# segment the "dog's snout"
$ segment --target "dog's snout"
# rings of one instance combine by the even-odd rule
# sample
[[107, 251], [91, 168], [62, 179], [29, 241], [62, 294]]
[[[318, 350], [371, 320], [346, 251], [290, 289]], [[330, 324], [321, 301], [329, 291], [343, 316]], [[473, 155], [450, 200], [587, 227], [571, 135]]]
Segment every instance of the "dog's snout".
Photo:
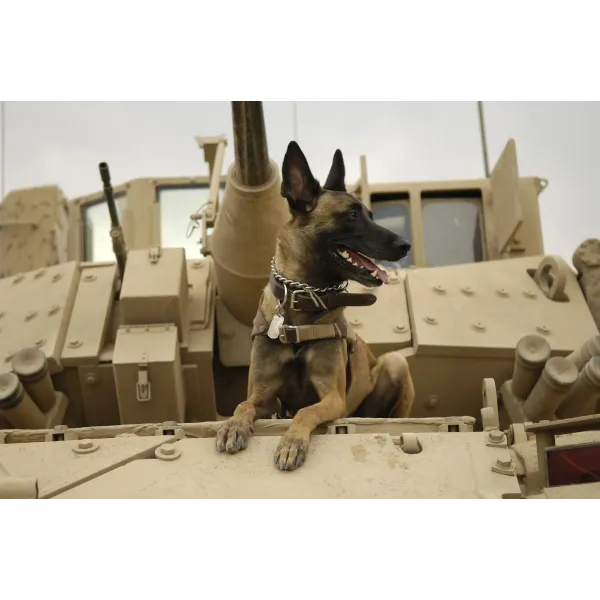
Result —
[[407, 241], [400, 237], [397, 237], [392, 244], [392, 248], [394, 252], [398, 257], [397, 260], [406, 256], [411, 248], [411, 244]]

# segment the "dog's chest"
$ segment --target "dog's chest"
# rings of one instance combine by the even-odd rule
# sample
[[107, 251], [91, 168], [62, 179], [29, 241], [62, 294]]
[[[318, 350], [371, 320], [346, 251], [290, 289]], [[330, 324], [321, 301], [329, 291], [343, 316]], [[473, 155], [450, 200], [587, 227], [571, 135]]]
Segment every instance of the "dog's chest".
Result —
[[309, 379], [307, 367], [303, 352], [301, 349], [295, 353], [292, 359], [285, 363], [283, 367], [284, 373], [284, 386], [279, 395], [280, 401], [289, 412], [293, 414], [302, 408], [317, 403], [319, 400], [317, 393]]

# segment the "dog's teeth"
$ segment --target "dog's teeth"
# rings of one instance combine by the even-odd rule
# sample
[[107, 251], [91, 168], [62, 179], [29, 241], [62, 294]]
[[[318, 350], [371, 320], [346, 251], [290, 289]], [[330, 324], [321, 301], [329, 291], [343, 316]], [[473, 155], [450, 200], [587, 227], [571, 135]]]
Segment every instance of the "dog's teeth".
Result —
[[344, 250], [345, 251], [339, 251], [339, 253], [342, 257], [347, 259], [349, 258], [349, 254], [348, 252]]
[[375, 278], [375, 279], [379, 279], [378, 272], [374, 271], [376, 272], [370, 272], [371, 276]]
[[349, 257], [345, 257], [347, 261], [353, 264], [354, 264], [351, 258], [348, 256]]

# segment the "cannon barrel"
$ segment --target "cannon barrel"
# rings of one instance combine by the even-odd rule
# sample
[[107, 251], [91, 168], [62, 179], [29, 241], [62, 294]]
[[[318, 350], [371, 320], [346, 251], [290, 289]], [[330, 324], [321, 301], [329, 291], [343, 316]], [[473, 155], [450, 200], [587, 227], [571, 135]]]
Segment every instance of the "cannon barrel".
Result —
[[232, 102], [235, 160], [228, 170], [226, 187], [217, 216], [211, 242], [211, 251], [214, 261], [219, 299], [238, 322], [251, 326], [255, 315], [262, 290], [268, 281], [271, 259], [274, 254], [277, 235], [289, 216], [288, 205], [281, 196], [281, 184], [280, 169], [268, 156], [264, 116], [261, 102]]
[[271, 175], [265, 126], [262, 103], [257, 101], [232, 101], [232, 108], [235, 158], [238, 175], [241, 183], [251, 187], [264, 185], [269, 179]]
[[107, 162], [100, 162], [99, 167], [100, 175], [102, 180], [103, 186], [104, 197], [107, 203], [109, 211], [111, 223], [111, 229], [110, 234], [112, 241], [112, 246], [117, 262], [121, 279], [123, 277], [125, 268], [127, 251], [122, 228], [120, 224], [112, 187], [109, 168]]

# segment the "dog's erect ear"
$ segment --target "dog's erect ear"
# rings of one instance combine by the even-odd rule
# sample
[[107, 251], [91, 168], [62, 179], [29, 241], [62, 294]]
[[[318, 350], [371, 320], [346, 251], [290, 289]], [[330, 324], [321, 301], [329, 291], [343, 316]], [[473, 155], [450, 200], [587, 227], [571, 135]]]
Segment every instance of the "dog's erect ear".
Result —
[[324, 187], [327, 190], [341, 192], [346, 192], [345, 181], [345, 168], [343, 156], [341, 151], [338, 148], [334, 154], [332, 165]]
[[322, 191], [319, 183], [313, 176], [311, 172], [307, 161], [303, 153], [297, 143], [293, 141], [289, 143], [284, 159], [282, 169], [282, 180], [281, 193], [288, 201], [291, 210], [295, 212], [309, 212], [315, 208], [318, 198]]

